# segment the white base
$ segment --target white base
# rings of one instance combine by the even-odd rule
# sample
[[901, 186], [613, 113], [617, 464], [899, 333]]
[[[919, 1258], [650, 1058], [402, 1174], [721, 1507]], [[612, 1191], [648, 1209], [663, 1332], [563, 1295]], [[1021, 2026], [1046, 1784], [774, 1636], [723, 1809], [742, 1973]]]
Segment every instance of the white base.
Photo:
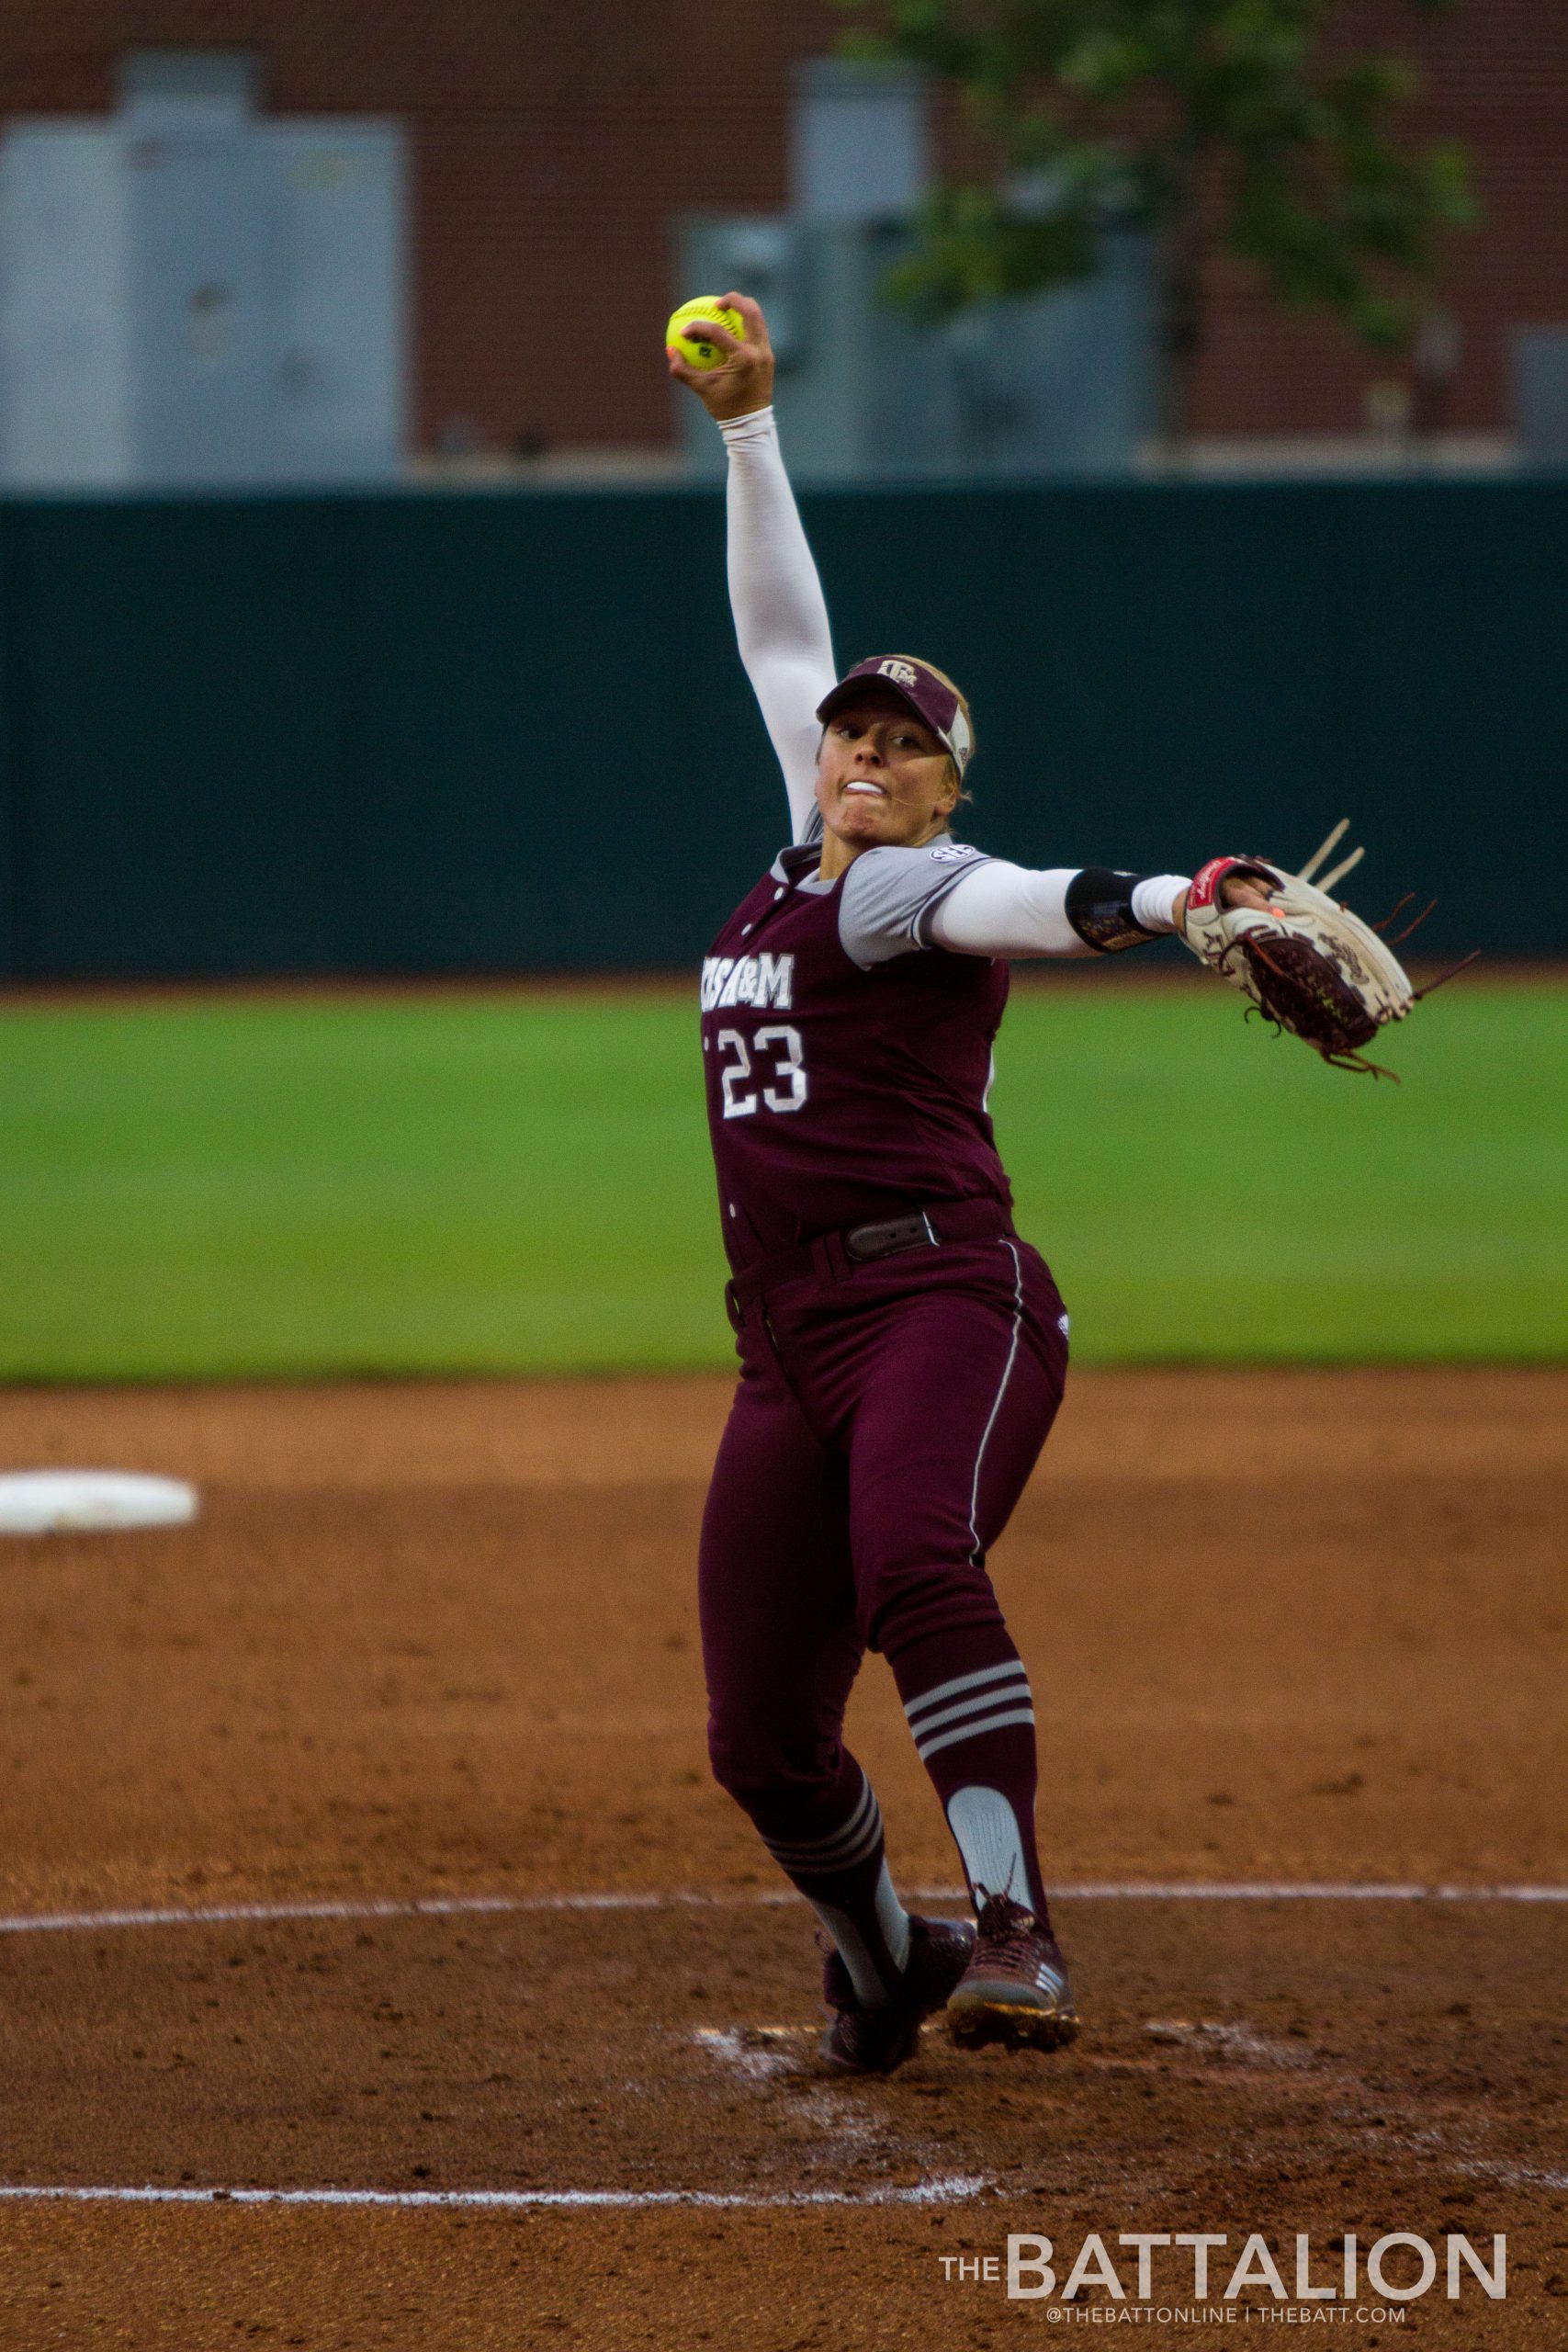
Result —
[[180, 1524], [194, 1520], [197, 1510], [196, 1488], [184, 1481], [146, 1475], [75, 1470], [55, 1470], [0, 1475], [0, 1535], [34, 1535], [55, 1532], [80, 1532]]

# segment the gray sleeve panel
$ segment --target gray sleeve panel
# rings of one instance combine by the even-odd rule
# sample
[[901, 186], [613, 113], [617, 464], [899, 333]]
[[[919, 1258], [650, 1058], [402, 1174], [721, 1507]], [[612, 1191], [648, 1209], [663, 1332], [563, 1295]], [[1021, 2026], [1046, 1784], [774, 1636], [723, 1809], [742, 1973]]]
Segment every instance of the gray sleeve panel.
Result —
[[851, 865], [840, 888], [839, 922], [840, 943], [853, 962], [865, 968], [931, 945], [928, 926], [931, 911], [964, 875], [991, 861], [981, 852], [946, 838], [920, 848], [884, 847], [865, 851]]

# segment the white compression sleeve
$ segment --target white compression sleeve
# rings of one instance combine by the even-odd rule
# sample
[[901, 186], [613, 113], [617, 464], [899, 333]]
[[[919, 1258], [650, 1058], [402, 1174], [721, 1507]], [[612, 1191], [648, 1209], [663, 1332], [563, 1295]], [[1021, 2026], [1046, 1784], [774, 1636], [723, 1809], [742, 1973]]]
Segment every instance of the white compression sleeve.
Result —
[[1175, 902], [1179, 894], [1189, 888], [1190, 877], [1168, 874], [1145, 877], [1134, 886], [1131, 901], [1134, 920], [1145, 929], [1154, 932], [1173, 933], [1178, 927]]
[[1083, 956], [1093, 952], [1074, 930], [1066, 914], [1066, 891], [1077, 869], [1031, 870], [1006, 861], [991, 860], [964, 875], [931, 913], [929, 933], [937, 945], [969, 955], [1010, 957]]
[[814, 807], [814, 784], [820, 728], [814, 712], [836, 680], [828, 612], [783, 458], [772, 407], [720, 424], [728, 456], [727, 499], [728, 584], [739, 652], [784, 776], [795, 839], [800, 839]]
[[[1027, 869], [1002, 860], [991, 860], [964, 875], [932, 911], [928, 928], [934, 944], [957, 953], [1000, 957], [1081, 956], [1095, 953], [1073, 928], [1066, 910], [1066, 890], [1078, 869]], [[1134, 888], [1134, 919], [1152, 932], [1174, 930], [1174, 898], [1186, 885], [1184, 877], [1166, 876], [1146, 878]]]

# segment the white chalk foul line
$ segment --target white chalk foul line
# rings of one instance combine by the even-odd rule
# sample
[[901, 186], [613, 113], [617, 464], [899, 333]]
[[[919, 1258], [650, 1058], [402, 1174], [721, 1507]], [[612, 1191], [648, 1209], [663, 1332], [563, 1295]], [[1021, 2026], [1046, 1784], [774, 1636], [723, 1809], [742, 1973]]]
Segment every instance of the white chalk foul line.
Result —
[[787, 1905], [802, 1900], [791, 1889], [712, 1894], [681, 1891], [579, 1893], [406, 1898], [344, 1898], [207, 1906], [179, 1906], [0, 1916], [0, 1935], [189, 1925], [283, 1922], [292, 1920], [361, 1920], [545, 1913], [642, 1911], [678, 1906]]
[[[1486, 1885], [1345, 1883], [1085, 1883], [1052, 1888], [1052, 1899], [1111, 1901], [1118, 1900], [1230, 1901], [1249, 1900], [1396, 1901], [1400, 1902], [1568, 1903], [1568, 1886], [1494, 1884]], [[934, 1897], [946, 1890], [910, 1890]]]
[[[103, 1931], [128, 1928], [321, 1920], [361, 1921], [425, 1917], [502, 1916], [787, 1905], [802, 1899], [788, 1888], [707, 1894], [692, 1891], [594, 1892], [411, 1898], [348, 1898], [201, 1906], [110, 1909], [0, 1916], [0, 1935]], [[1282, 1883], [1066, 1883], [1052, 1888], [1053, 1901], [1215, 1901], [1440, 1902], [1530, 1905], [1568, 1903], [1568, 1886]], [[967, 1899], [962, 1888], [927, 1885], [905, 1890], [911, 1898], [962, 1905]]]
[[852, 2206], [925, 2206], [967, 2201], [989, 2186], [985, 2176], [941, 2175], [912, 2186], [874, 2186], [860, 2190], [821, 2188], [771, 2192], [728, 2192], [694, 2189], [481, 2189], [393, 2190], [367, 2188], [196, 2188], [192, 2187], [0, 2184], [0, 2200], [89, 2203], [466, 2209], [497, 2210], [681, 2208], [767, 2210]]

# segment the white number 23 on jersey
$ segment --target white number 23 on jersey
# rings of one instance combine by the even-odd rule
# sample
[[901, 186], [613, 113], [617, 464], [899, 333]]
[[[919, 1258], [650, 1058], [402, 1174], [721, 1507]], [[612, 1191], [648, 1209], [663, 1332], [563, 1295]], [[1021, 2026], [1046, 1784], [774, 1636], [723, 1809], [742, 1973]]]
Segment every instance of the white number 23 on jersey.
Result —
[[792, 1025], [770, 1024], [757, 1029], [750, 1042], [738, 1029], [727, 1028], [716, 1036], [725, 1118], [754, 1115], [761, 1106], [777, 1114], [796, 1112], [807, 1100], [807, 1078], [803, 1058], [803, 1043], [799, 1032]]

